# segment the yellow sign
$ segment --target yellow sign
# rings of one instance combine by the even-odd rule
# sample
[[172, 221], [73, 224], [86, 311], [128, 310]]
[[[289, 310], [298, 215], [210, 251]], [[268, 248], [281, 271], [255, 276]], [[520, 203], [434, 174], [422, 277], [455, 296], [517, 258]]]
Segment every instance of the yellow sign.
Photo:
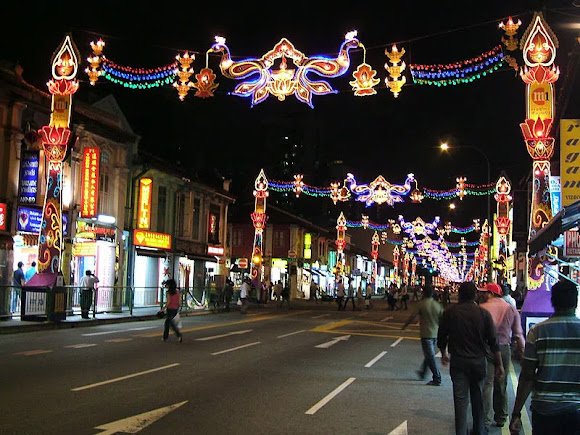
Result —
[[560, 170], [561, 192], [561, 203], [562, 207], [566, 207], [580, 199], [580, 119], [561, 119], [560, 124]]
[[154, 248], [170, 250], [172, 245], [171, 235], [169, 234], [155, 232], [142, 230], [134, 230], [133, 241], [134, 245], [138, 246]]
[[538, 118], [542, 120], [548, 119], [552, 119], [553, 115], [553, 106], [554, 102], [553, 93], [553, 85], [545, 82], [539, 83], [536, 82], [531, 84], [527, 88], [528, 95], [527, 102], [528, 102], [527, 119], [537, 120]]
[[74, 243], [72, 247], [72, 256], [78, 257], [89, 256], [96, 256], [96, 242], [85, 242], [83, 243]]
[[139, 184], [140, 188], [139, 189], [138, 217], [137, 227], [141, 229], [150, 229], [151, 210], [152, 184], [153, 179], [149, 178], [141, 178]]
[[84, 147], [83, 154], [81, 172], [82, 177], [81, 200], [81, 214], [83, 218], [97, 217], [97, 213], [99, 186], [99, 175], [100, 149], [97, 147]]
[[50, 125], [56, 127], [62, 127], [66, 128], [69, 126], [72, 96], [70, 95], [53, 94], [52, 103], [52, 109], [51, 116]]

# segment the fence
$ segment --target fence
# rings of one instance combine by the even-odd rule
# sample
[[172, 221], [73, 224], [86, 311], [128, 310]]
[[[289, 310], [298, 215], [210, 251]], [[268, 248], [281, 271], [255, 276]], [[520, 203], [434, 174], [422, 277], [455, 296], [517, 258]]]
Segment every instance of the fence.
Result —
[[[93, 293], [91, 312], [93, 316], [100, 313], [128, 313], [132, 315], [140, 310], [155, 307], [163, 307], [165, 303], [165, 288], [159, 287], [148, 287], [98, 286]], [[41, 316], [46, 314], [46, 289], [41, 290], [30, 287], [19, 288], [12, 286], [0, 286], [0, 319], [8, 319], [21, 316], [22, 310], [22, 292], [26, 293], [27, 307], [24, 307], [27, 314], [33, 314]], [[193, 289], [179, 289], [181, 294], [181, 311], [188, 312], [208, 308], [210, 288], [195, 288]], [[81, 315], [81, 287], [75, 286], [64, 286], [66, 293], [66, 316]], [[35, 301], [34, 313], [32, 313], [29, 305], [31, 301]]]

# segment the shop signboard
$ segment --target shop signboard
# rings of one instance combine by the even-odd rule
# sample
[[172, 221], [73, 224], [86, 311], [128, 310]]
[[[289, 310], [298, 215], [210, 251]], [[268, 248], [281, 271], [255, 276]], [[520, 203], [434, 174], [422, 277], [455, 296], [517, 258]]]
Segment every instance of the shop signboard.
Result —
[[138, 215], [137, 227], [140, 229], [150, 229], [150, 223], [151, 213], [150, 215], [152, 192], [152, 184], [153, 180], [150, 178], [141, 178], [139, 182], [139, 192]]
[[7, 227], [7, 204], [5, 203], [0, 203], [0, 230], [5, 231], [6, 231]]
[[294, 250], [289, 250], [288, 253], [288, 257], [291, 258], [296, 258], [297, 256], [297, 252]]
[[97, 251], [95, 242], [85, 242], [81, 243], [73, 243], [72, 250], [72, 255], [76, 257], [95, 256]]
[[136, 229], [133, 234], [133, 242], [135, 246], [170, 250], [172, 245], [172, 239], [170, 234], [156, 232], [144, 230]]
[[580, 257], [580, 231], [570, 231], [564, 231], [564, 251], [563, 255], [566, 257]]
[[19, 180], [19, 193], [18, 202], [21, 204], [35, 204], [37, 200], [39, 161], [39, 153], [36, 151], [22, 151], [21, 158]]
[[97, 216], [99, 181], [100, 148], [96, 147], [85, 147], [83, 151], [82, 164], [81, 201], [81, 214], [83, 218], [91, 218]]
[[240, 269], [246, 269], [248, 266], [248, 258], [239, 258], [236, 263]]
[[580, 119], [560, 119], [560, 166], [561, 188], [561, 207], [567, 207], [580, 199], [580, 157], [578, 151], [578, 143], [580, 143]]
[[103, 241], [111, 243], [115, 243], [116, 239], [116, 230], [114, 227], [110, 227], [96, 224], [96, 223], [79, 220], [76, 223], [76, 228], [75, 239], [78, 240], [84, 239], [87, 240], [99, 241]]
[[219, 256], [223, 256], [224, 254], [224, 247], [214, 246], [209, 245], [207, 248], [207, 254], [210, 255]]
[[19, 206], [17, 212], [17, 231], [24, 232], [39, 234], [42, 220], [42, 208], [38, 207], [31, 207]]

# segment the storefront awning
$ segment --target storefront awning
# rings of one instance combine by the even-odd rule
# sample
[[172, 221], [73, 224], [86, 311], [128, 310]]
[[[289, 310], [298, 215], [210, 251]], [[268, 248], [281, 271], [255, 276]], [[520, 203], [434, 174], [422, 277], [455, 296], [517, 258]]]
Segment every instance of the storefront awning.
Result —
[[529, 255], [533, 255], [545, 248], [565, 232], [580, 225], [580, 201], [576, 201], [576, 202], [564, 208], [557, 213], [546, 226], [537, 232], [535, 236], [528, 241], [529, 251]]
[[217, 263], [218, 261], [216, 257], [214, 256], [205, 255], [201, 254], [187, 254], [186, 257], [191, 260], [199, 260]]

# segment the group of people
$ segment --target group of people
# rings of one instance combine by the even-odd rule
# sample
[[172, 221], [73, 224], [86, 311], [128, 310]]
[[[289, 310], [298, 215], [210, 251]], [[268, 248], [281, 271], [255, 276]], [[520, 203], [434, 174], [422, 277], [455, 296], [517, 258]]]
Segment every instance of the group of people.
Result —
[[352, 305], [352, 311], [361, 310], [363, 303], [368, 310], [371, 306], [372, 290], [372, 285], [368, 283], [363, 296], [362, 285], [360, 285], [355, 290], [356, 282], [354, 279], [350, 280], [348, 289], [346, 289], [342, 279], [338, 279], [336, 286], [336, 300], [339, 311], [346, 309], [350, 301]]
[[21, 260], [17, 264], [17, 268], [14, 270], [12, 280], [12, 288], [10, 302], [10, 307], [11, 313], [16, 313], [20, 305], [21, 296], [22, 288], [25, 284], [29, 282], [32, 277], [37, 273], [36, 264], [35, 260], [32, 262], [26, 271], [24, 271], [24, 264]]
[[508, 421], [507, 375], [513, 357], [521, 361], [521, 373], [509, 424], [510, 433], [517, 434], [521, 429], [521, 411], [531, 391], [532, 423], [534, 434], [580, 434], [580, 320], [575, 315], [578, 299], [578, 287], [573, 283], [564, 279], [551, 288], [551, 297], [554, 313], [549, 319], [533, 326], [524, 339], [519, 311], [509, 292], [496, 283], [489, 283], [479, 290], [473, 282], [464, 282], [458, 288], [458, 303], [445, 307], [433, 298], [434, 292], [432, 286], [425, 286], [421, 300], [403, 325], [403, 330], [419, 315], [423, 361], [417, 374], [423, 380], [429, 368], [433, 377], [426, 385], [441, 386], [442, 378], [435, 357], [436, 347], [441, 351], [441, 365], [448, 366], [452, 382], [456, 434], [468, 434], [467, 410], [470, 404], [473, 423], [473, 434], [486, 434], [491, 424], [502, 428]]
[[398, 287], [394, 283], [390, 283], [392, 284], [386, 289], [385, 296], [387, 299], [388, 304], [391, 311], [400, 310], [408, 310], [408, 302], [410, 298], [409, 291], [412, 291], [414, 300], [418, 300], [419, 286], [413, 286], [411, 290], [409, 288], [407, 284], [403, 284], [402, 286]]

